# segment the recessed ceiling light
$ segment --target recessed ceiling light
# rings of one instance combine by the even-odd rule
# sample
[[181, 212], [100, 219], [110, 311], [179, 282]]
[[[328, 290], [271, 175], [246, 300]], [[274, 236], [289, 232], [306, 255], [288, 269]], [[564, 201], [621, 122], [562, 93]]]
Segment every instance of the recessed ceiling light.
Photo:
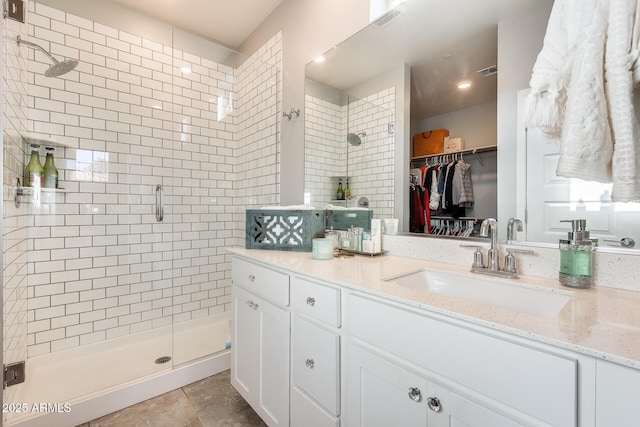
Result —
[[321, 55], [321, 56], [316, 57], [313, 62], [320, 63], [325, 61], [325, 57]]
[[458, 83], [457, 87], [460, 89], [467, 89], [471, 86], [471, 82], [467, 81], [463, 81], [459, 83]]

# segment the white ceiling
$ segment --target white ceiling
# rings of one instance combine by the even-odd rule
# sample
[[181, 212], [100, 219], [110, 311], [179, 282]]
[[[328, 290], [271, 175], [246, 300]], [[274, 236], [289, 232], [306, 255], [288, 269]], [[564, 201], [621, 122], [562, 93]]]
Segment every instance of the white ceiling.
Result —
[[116, 2], [150, 16], [178, 27], [192, 31], [233, 49], [238, 49], [244, 40], [253, 32], [255, 28], [271, 14], [283, 0], [175, 0], [115, 0]]

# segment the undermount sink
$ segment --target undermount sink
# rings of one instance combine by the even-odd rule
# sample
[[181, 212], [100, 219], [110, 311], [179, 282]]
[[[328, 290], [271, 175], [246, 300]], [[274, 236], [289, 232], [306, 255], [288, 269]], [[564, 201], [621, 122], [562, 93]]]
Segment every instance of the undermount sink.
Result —
[[487, 305], [499, 307], [518, 312], [522, 312], [538, 316], [548, 317], [557, 314], [572, 297], [569, 295], [540, 289], [497, 283], [486, 279], [470, 277], [436, 271], [423, 269], [383, 279], [386, 281], [456, 298], [476, 302]]

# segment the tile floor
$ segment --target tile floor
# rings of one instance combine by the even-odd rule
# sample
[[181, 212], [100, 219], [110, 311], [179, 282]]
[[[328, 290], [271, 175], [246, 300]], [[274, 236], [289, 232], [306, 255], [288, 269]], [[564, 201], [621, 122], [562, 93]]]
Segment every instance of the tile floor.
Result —
[[226, 371], [140, 403], [84, 424], [77, 427], [136, 427], [140, 426], [159, 427], [234, 427], [267, 426], [230, 384], [230, 372]]

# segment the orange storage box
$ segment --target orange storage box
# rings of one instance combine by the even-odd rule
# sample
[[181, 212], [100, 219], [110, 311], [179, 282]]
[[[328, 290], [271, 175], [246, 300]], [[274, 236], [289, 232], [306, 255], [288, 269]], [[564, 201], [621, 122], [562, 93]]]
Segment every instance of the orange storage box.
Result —
[[436, 129], [416, 134], [413, 138], [413, 157], [423, 156], [436, 154], [440, 154], [444, 152], [444, 138], [449, 136], [449, 131], [446, 129]]

